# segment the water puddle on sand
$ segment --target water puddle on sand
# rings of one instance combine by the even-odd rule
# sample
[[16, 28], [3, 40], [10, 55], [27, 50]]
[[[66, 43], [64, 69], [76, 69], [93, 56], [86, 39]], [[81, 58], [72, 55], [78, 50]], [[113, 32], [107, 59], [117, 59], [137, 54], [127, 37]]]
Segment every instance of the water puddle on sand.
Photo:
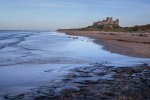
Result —
[[101, 63], [106, 65], [121, 66], [127, 66], [146, 63], [150, 64], [150, 59], [130, 57], [113, 53], [111, 53], [102, 49], [102, 46], [95, 44], [92, 39], [91, 39], [84, 37], [71, 36], [56, 32], [34, 32], [6, 31], [2, 31], [4, 32], [0, 32], [0, 94], [11, 93], [17, 93], [17, 90], [25, 92], [27, 90], [38, 87], [48, 85], [54, 82], [54, 81], [58, 81], [63, 78], [61, 77], [67, 74], [69, 69], [81, 66], [87, 66], [91, 64], [97, 63]]

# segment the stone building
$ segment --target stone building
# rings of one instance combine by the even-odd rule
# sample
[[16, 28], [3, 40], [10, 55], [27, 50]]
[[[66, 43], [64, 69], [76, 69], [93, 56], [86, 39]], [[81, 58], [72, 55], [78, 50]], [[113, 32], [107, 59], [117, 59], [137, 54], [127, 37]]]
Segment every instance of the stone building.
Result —
[[112, 29], [116, 27], [119, 27], [119, 19], [113, 20], [113, 18], [111, 17], [107, 17], [106, 20], [95, 22], [94, 21], [93, 26], [97, 26], [98, 28], [98, 26], [104, 29], [107, 28], [111, 29], [110, 28]]

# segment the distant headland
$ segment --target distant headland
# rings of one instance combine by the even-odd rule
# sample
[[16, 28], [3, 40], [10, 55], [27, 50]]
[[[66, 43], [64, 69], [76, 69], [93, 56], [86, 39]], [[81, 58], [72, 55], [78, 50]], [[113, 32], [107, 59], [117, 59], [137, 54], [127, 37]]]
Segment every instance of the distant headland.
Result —
[[[106, 19], [101, 21], [93, 22], [93, 24], [89, 26], [81, 28], [76, 28], [70, 29], [68, 30], [73, 30], [88, 31], [104, 31], [119, 32], [141, 32], [139, 33], [144, 32], [150, 32], [150, 24], [144, 25], [137, 25], [130, 27], [121, 27], [120, 25], [120, 21], [119, 19], [113, 20], [113, 17], [106, 17]], [[65, 30], [63, 29], [58, 29], [61, 30]]]

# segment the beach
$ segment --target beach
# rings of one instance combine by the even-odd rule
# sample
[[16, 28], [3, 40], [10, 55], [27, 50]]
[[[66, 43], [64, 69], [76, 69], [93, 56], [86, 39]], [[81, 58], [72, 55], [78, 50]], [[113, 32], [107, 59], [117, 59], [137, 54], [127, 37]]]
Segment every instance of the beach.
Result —
[[103, 45], [105, 50], [107, 50], [113, 53], [117, 53], [121, 54], [135, 57], [139, 57], [150, 58], [150, 33], [137, 33], [121, 32], [112, 32], [96, 31], [85, 31], [75, 30], [65, 29], [61, 29], [57, 31], [63, 32], [70, 35], [83, 36], [94, 38], [96, 43]]
[[[99, 34], [93, 32], [93, 37], [91, 36], [86, 36], [86, 33], [80, 33], [78, 37], [77, 34], [65, 34], [61, 32], [56, 32], [18, 31], [0, 31], [0, 55], [0, 100], [72, 100], [136, 100], [150, 100], [150, 90], [149, 86], [150, 82], [150, 59], [148, 58], [133, 57], [110, 52], [102, 48], [105, 48], [109, 50], [104, 43], [107, 39], [94, 39], [94, 34]], [[149, 34], [145, 34], [143, 38], [140, 42], [142, 44], [149, 44], [149, 40], [144, 39]], [[108, 38], [107, 35], [112, 40], [114, 33], [107, 33], [103, 32], [103, 37]], [[118, 37], [114, 37], [114, 41], [121, 39]], [[134, 41], [130, 38], [130, 42], [136, 43], [138, 41]], [[120, 37], [122, 36], [120, 32]]]

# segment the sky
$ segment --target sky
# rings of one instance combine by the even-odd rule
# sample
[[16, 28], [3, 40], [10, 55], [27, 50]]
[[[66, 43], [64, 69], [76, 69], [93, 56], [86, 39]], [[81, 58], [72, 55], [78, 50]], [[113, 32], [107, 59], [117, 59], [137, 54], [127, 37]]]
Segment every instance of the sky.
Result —
[[85, 27], [91, 25], [92, 25], [92, 23], [96, 21], [105, 19], [107, 17], [112, 17], [115, 19], [119, 19], [120, 21], [120, 26], [132, 26], [137, 25], [150, 24], [150, 0], [0, 0], [0, 29], [3, 30], [54, 30], [62, 28], [76, 28]]

